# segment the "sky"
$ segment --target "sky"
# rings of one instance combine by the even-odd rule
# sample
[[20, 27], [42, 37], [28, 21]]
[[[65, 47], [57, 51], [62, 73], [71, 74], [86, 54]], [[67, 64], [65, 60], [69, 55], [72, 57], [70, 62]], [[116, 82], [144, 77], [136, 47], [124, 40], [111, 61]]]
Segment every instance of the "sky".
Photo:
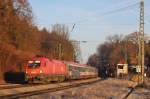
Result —
[[[89, 56], [96, 52], [98, 45], [104, 43], [107, 37], [110, 36], [117, 34], [121, 34], [126, 35], [128, 34], [139, 30], [139, 18], [140, 14], [139, 4], [140, 0], [29, 0], [29, 2], [32, 7], [32, 8], [34, 15], [36, 25], [40, 27], [45, 27], [50, 30], [53, 24], [63, 24], [69, 27], [70, 33], [70, 39], [81, 41], [88, 41], [85, 43], [80, 43], [81, 51], [82, 55], [83, 63], [87, 62]], [[145, 0], [145, 33], [149, 35], [150, 35], [150, 27], [149, 29], [150, 23], [150, 0]], [[75, 28], [71, 31], [74, 24], [75, 24]]]

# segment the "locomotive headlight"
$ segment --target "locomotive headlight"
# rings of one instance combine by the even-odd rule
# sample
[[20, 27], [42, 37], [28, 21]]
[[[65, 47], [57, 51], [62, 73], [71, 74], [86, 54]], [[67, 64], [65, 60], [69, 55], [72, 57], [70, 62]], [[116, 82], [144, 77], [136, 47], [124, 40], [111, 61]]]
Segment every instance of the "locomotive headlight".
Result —
[[43, 72], [43, 70], [40, 70], [40, 74], [44, 73]]

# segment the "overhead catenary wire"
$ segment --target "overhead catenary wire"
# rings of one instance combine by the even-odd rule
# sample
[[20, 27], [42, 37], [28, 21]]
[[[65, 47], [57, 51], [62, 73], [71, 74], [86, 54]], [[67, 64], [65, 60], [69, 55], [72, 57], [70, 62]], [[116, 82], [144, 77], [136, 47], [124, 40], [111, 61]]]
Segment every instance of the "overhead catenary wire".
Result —
[[[127, 6], [116, 9], [102, 13], [99, 15], [101, 17], [114, 14], [119, 12], [126, 11], [124, 10], [130, 9], [137, 6], [139, 3], [138, 1], [137, 3], [131, 4]], [[72, 25], [70, 24], [74, 25], [75, 23], [75, 25], [83, 23], [88, 21], [91, 19], [83, 19], [78, 21], [72, 22], [62, 23], [60, 24], [65, 24], [70, 25], [68, 24]], [[47, 24], [47, 26], [50, 25], [54, 25], [52, 24]], [[44, 25], [43, 23], [42, 25]], [[94, 15], [94, 14], [93, 13], [93, 15]], [[125, 24], [124, 23], [124, 25], [125, 25]], [[128, 24], [127, 23], [127, 25], [128, 25]]]
[[[114, 14], [119, 12], [124, 11], [128, 9], [132, 9], [130, 8], [135, 7], [139, 5], [139, 2], [136, 3], [123, 7], [113, 10], [105, 12], [99, 15], [101, 17]], [[77, 24], [80, 23], [85, 22], [86, 20], [86, 22], [90, 19], [83, 19], [85, 20], [81, 20], [77, 22], [73, 22]]]

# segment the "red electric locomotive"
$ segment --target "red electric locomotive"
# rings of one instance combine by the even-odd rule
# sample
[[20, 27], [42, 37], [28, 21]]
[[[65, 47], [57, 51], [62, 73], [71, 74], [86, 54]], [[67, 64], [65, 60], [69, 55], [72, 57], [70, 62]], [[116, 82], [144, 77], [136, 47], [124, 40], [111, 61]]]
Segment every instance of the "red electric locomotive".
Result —
[[56, 81], [62, 82], [62, 81], [70, 79], [79, 79], [83, 78], [96, 77], [97, 75], [97, 70], [95, 68], [85, 65], [83, 65], [71, 62], [67, 62], [56, 60], [50, 60], [46, 58], [34, 58], [29, 61], [28, 60], [28, 65], [26, 67], [26, 72], [25, 70], [26, 77], [26, 81], [30, 82], [39, 81], [45, 82]]

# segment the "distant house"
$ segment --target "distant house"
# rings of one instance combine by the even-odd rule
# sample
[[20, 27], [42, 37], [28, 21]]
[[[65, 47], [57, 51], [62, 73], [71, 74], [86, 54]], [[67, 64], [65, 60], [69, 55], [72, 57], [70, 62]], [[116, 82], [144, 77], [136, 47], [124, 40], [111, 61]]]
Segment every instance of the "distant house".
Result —
[[128, 64], [123, 60], [121, 60], [117, 65], [117, 77], [121, 77], [120, 76], [122, 77], [127, 75], [128, 73]]

